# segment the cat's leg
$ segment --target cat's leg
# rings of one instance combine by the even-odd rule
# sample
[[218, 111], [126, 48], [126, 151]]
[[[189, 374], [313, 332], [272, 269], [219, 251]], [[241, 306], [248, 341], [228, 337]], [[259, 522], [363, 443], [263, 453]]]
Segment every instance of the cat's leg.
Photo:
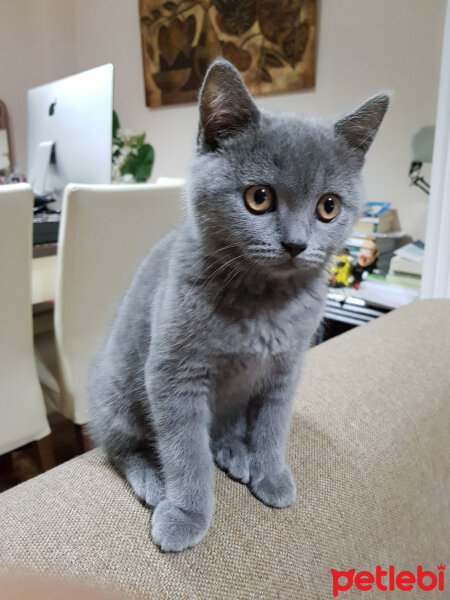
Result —
[[214, 507], [213, 478], [213, 462], [209, 444], [209, 435], [210, 413], [207, 399], [208, 391], [208, 375], [202, 359], [196, 361], [191, 357], [182, 361], [175, 356], [158, 361], [148, 361], [149, 368], [147, 387], [151, 404], [152, 424], [155, 430], [159, 457], [162, 467], [165, 486], [165, 498], [157, 505], [152, 518], [152, 537], [163, 551], [180, 551], [196, 544], [204, 537], [211, 521]]
[[215, 461], [218, 466], [234, 479], [248, 484], [250, 477], [250, 460], [248, 448], [246, 442], [247, 424], [246, 411], [246, 407], [235, 408], [232, 416], [227, 418], [220, 418], [213, 429], [211, 446]]
[[165, 495], [164, 488], [164, 484], [160, 470], [152, 454], [141, 450], [131, 450], [113, 458], [113, 462], [118, 470], [124, 475], [134, 492], [147, 506], [154, 507], [163, 500]]
[[106, 369], [101, 369], [99, 364], [91, 369], [89, 380], [89, 387], [91, 410], [91, 419], [89, 423], [90, 434], [95, 443], [104, 449], [113, 465], [127, 480], [138, 497], [149, 506], [155, 506], [164, 498], [164, 487], [154, 441], [154, 434], [150, 426], [145, 426], [145, 414], [141, 406], [147, 398], [145, 387], [137, 377], [131, 395], [127, 385], [118, 386], [116, 381]]
[[277, 372], [270, 377], [270, 382], [260, 394], [251, 400], [249, 411], [249, 430], [248, 434], [250, 455], [250, 490], [264, 503], [270, 506], [280, 508], [288, 506], [294, 502], [296, 494], [296, 489], [294, 481], [285, 459], [285, 447], [290, 421], [292, 400], [297, 379], [294, 373]]

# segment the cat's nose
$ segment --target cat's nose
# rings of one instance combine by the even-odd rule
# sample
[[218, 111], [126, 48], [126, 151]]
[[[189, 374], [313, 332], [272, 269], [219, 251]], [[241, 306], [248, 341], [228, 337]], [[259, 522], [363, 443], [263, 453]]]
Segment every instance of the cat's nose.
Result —
[[282, 247], [293, 257], [297, 256], [301, 253], [306, 249], [307, 245], [306, 243], [301, 243], [281, 242]]

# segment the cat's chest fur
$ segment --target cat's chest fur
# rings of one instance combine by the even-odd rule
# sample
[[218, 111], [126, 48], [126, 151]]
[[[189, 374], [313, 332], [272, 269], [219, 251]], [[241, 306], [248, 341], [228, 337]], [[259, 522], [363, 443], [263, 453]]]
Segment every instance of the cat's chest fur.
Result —
[[253, 314], [241, 319], [237, 319], [218, 317], [213, 317], [209, 325], [214, 331], [214, 335], [210, 339], [211, 349], [213, 356], [220, 357], [239, 355], [254, 355], [262, 358], [289, 351], [294, 343], [296, 334], [301, 327], [298, 319], [300, 311], [293, 307], [280, 313], [274, 311]]
[[317, 326], [323, 303], [305, 290], [282, 305], [262, 310], [246, 311], [241, 318], [220, 314], [212, 315], [208, 322], [207, 332], [210, 369], [217, 389], [226, 390], [230, 394], [238, 393], [244, 390], [254, 389], [262, 379], [269, 377], [277, 366], [277, 361], [285, 357], [295, 361], [296, 356], [300, 357], [309, 346], [313, 334]]
[[214, 356], [253, 355], [263, 358], [291, 351], [297, 346], [301, 345], [305, 337], [310, 337], [317, 325], [316, 321], [321, 312], [323, 302], [320, 290], [320, 279], [315, 286], [300, 288], [288, 298], [279, 299], [260, 305], [256, 302], [246, 304], [240, 311], [239, 306], [234, 306], [232, 311], [215, 311], [208, 317], [209, 345]]

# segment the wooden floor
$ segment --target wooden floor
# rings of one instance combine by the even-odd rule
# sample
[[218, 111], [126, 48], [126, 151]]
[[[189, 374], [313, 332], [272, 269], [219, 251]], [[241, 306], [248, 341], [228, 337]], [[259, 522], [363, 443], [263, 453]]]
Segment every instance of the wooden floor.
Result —
[[[39, 474], [40, 470], [39, 461], [35, 448], [33, 444], [29, 444], [22, 448], [0, 457], [0, 492], [4, 491]], [[57, 465], [62, 463], [76, 456], [79, 452], [79, 445], [77, 442], [75, 430], [73, 424], [61, 416], [53, 413], [49, 418], [52, 432], [51, 435], [55, 456], [55, 460]]]

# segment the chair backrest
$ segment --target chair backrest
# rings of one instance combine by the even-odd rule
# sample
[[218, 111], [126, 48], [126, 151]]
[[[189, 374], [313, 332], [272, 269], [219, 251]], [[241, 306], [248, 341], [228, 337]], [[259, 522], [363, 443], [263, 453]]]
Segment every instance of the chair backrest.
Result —
[[0, 454], [4, 454], [29, 442], [39, 440], [50, 433], [41, 389], [39, 384], [33, 350], [33, 335], [31, 289], [32, 236], [33, 194], [28, 184], [0, 185]]
[[152, 247], [177, 224], [180, 216], [182, 186], [178, 185], [139, 184], [135, 185], [102, 185], [92, 186], [71, 184], [65, 190], [58, 250], [57, 284], [55, 308], [55, 333], [61, 382], [61, 403], [64, 414], [79, 425], [88, 422], [88, 408], [86, 388], [87, 372], [96, 351], [103, 342], [108, 327], [137, 267]]

